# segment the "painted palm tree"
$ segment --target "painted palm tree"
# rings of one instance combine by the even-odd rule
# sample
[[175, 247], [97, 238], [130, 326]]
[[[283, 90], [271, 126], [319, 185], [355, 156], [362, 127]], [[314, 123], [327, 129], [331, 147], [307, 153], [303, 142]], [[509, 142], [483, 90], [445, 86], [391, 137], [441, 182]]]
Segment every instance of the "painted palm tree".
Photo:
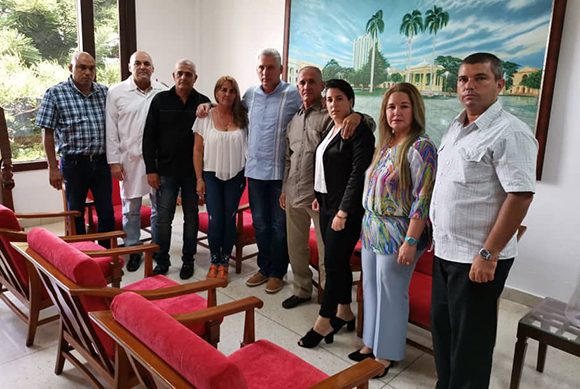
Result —
[[425, 30], [429, 29], [429, 33], [433, 35], [432, 42], [432, 55], [433, 61], [431, 65], [431, 80], [430, 85], [431, 91], [435, 80], [435, 70], [434, 66], [436, 46], [436, 40], [437, 32], [443, 28], [448, 24], [449, 18], [449, 14], [440, 7], [436, 6], [426, 12], [425, 23]]
[[370, 86], [369, 91], [372, 92], [373, 91], [375, 58], [375, 54], [378, 43], [378, 34], [384, 31], [383, 10], [378, 10], [368, 21], [366, 25], [366, 30], [367, 34], [371, 37], [372, 41], [372, 51], [370, 71]]
[[409, 69], [412, 57], [412, 44], [413, 38], [424, 30], [424, 26], [421, 12], [416, 9], [410, 13], [404, 14], [400, 28], [400, 33], [407, 37], [408, 53], [407, 68], [406, 81], [410, 83]]

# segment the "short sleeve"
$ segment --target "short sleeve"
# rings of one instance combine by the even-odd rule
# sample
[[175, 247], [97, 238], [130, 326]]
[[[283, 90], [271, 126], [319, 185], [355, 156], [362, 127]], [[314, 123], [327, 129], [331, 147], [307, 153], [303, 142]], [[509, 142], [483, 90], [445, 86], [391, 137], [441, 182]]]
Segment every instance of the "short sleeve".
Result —
[[493, 161], [498, 178], [503, 188], [506, 193], [515, 192], [535, 192], [536, 172], [536, 165], [538, 146], [537, 141], [533, 136], [530, 129], [526, 128], [522, 130], [510, 131], [497, 142], [493, 145]]
[[207, 123], [209, 120], [209, 113], [208, 116], [204, 118], [197, 118], [194, 122], [192, 129], [193, 132], [198, 134], [203, 138], [205, 138], [206, 129], [207, 127]]
[[41, 128], [56, 129], [57, 121], [58, 121], [57, 116], [58, 115], [53, 91], [49, 88], [45, 93], [38, 111], [36, 118], [36, 125]]

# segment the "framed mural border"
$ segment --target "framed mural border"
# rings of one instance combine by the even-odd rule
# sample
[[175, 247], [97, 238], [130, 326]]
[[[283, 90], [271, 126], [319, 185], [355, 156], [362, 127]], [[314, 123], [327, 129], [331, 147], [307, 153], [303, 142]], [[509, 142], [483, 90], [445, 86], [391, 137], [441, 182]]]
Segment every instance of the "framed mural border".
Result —
[[[537, 180], [541, 180], [551, 112], [554, 93], [555, 82], [565, 15], [567, 0], [553, 0], [548, 39], [544, 64], [544, 69], [538, 101], [538, 110], [536, 120], [536, 124], [535, 135], [539, 145], [537, 161], [536, 176]], [[283, 53], [284, 78], [287, 79], [288, 62], [290, 34], [291, 12], [292, 0], [285, 0], [284, 34]]]

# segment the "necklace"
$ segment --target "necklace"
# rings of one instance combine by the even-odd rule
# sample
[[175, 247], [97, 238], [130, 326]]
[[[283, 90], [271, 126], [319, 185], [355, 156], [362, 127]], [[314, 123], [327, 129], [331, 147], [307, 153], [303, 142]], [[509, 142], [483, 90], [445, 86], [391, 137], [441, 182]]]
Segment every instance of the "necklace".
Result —
[[222, 115], [219, 110], [220, 109], [215, 109], [216, 114], [214, 118], [215, 119], [217, 118], [216, 128], [220, 130], [227, 131], [228, 131], [234, 127], [233, 120], [233, 113], [231, 112], [225, 115]]

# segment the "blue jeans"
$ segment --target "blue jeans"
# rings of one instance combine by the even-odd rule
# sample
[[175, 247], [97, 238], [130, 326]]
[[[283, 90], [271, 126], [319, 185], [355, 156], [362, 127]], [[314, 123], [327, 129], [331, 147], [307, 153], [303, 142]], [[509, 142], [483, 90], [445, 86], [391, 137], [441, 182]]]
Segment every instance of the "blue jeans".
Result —
[[215, 176], [215, 172], [204, 172], [203, 174], [206, 186], [206, 204], [209, 217], [208, 236], [211, 258], [211, 263], [227, 265], [236, 239], [236, 217], [240, 199], [246, 184], [246, 182], [243, 170], [234, 177], [226, 181], [221, 180]]
[[166, 176], [160, 176], [160, 186], [157, 192], [157, 240], [155, 241], [160, 247], [156, 260], [159, 265], [170, 265], [170, 260], [169, 252], [171, 240], [172, 223], [175, 213], [177, 198], [181, 190], [182, 205], [184, 218], [183, 233], [182, 262], [189, 263], [193, 262], [197, 247], [198, 221], [198, 197], [196, 193], [196, 181], [195, 176], [180, 177]]
[[[141, 226], [141, 214], [142, 200], [141, 196], [136, 198], [126, 199], [122, 199], [123, 213], [123, 229], [126, 234], [124, 241], [125, 247], [138, 245], [142, 242], [140, 240]], [[151, 217], [150, 217], [152, 241], [157, 242], [156, 220], [157, 210], [156, 197], [155, 193], [150, 193], [149, 197], [151, 205]]]
[[[69, 210], [78, 210], [84, 215], [85, 205], [87, 196], [89, 189], [92, 193], [98, 218], [98, 232], [106, 232], [114, 230], [114, 213], [112, 203], [112, 186], [110, 170], [105, 155], [99, 156], [69, 156], [63, 155], [60, 159], [60, 168], [63, 175], [66, 191], [67, 202]], [[84, 217], [75, 218], [77, 233], [82, 234], [86, 233]], [[107, 247], [109, 242], [100, 242]]]
[[283, 278], [287, 271], [289, 261], [286, 231], [286, 218], [285, 211], [280, 207], [279, 202], [282, 186], [282, 180], [260, 180], [248, 178], [250, 206], [258, 249], [258, 262], [259, 270], [261, 274], [268, 277]]

